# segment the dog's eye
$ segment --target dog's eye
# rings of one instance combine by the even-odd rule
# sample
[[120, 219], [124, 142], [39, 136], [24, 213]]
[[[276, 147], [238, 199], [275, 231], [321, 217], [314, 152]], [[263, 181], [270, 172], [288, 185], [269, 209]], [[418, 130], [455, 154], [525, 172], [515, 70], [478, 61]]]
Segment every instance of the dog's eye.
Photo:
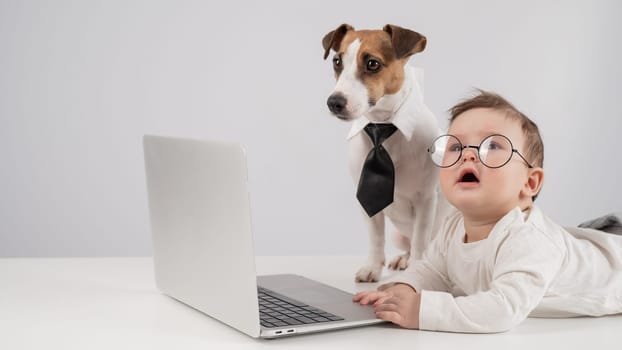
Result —
[[371, 59], [367, 61], [367, 70], [371, 72], [375, 72], [379, 70], [381, 67], [381, 66], [380, 62], [374, 59]]
[[341, 69], [342, 62], [340, 58], [336, 56], [336, 57], [333, 58], [333, 65], [335, 70]]

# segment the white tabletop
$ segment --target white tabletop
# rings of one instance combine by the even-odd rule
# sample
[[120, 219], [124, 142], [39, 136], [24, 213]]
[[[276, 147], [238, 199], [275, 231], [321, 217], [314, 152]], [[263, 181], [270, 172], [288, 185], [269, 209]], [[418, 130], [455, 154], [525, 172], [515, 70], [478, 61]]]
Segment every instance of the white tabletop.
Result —
[[[151, 258], [55, 258], [49, 259], [7, 258], [0, 260], [0, 349], [217, 349], [372, 349], [525, 349], [540, 348], [581, 349], [620, 348], [622, 344], [622, 316], [595, 318], [557, 319], [528, 319], [516, 328], [506, 333], [483, 335], [443, 333], [400, 329], [391, 325], [381, 325], [273, 340], [255, 340], [158, 292], [154, 284]], [[375, 287], [370, 284], [357, 285], [353, 282], [356, 269], [364, 259], [360, 257], [257, 257], [258, 274], [281, 273], [298, 273], [352, 292]]]

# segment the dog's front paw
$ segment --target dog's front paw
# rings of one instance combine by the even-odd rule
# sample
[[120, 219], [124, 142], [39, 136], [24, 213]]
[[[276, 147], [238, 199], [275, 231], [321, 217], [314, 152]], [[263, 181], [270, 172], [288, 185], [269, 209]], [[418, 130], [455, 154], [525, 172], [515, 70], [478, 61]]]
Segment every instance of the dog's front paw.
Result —
[[378, 264], [369, 264], [360, 268], [356, 274], [355, 279], [356, 282], [378, 282], [380, 278], [384, 266], [383, 262]]
[[395, 270], [403, 270], [407, 268], [408, 266], [408, 261], [410, 257], [410, 253], [405, 253], [405, 254], [397, 256], [393, 259], [391, 261], [388, 266], [390, 269]]

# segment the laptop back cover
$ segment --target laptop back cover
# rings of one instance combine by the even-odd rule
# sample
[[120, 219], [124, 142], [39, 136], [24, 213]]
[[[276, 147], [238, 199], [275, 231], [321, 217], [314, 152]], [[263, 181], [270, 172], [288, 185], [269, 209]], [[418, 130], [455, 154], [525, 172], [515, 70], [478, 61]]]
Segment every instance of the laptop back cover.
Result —
[[250, 206], [247, 188], [247, 168], [244, 150], [239, 144], [144, 135], [143, 143], [153, 245], [156, 284], [162, 292], [211, 316], [253, 337], [258, 337], [260, 333], [253, 237], [251, 227]]

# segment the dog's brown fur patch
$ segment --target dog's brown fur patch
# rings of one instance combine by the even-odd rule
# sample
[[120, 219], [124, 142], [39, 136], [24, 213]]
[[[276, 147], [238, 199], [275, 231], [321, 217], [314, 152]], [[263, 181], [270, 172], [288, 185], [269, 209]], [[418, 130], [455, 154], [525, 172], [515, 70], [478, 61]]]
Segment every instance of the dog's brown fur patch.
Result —
[[[358, 70], [359, 78], [367, 88], [370, 103], [376, 103], [382, 96], [398, 92], [402, 85], [404, 80], [404, 67], [409, 57], [398, 59], [393, 48], [390, 35], [386, 31], [380, 30], [361, 30], [359, 31], [349, 31], [342, 40], [338, 53], [342, 55], [352, 42], [358, 38], [361, 43], [356, 59]], [[382, 67], [378, 72], [370, 72], [366, 69], [367, 61], [372, 58], [380, 62]]]

